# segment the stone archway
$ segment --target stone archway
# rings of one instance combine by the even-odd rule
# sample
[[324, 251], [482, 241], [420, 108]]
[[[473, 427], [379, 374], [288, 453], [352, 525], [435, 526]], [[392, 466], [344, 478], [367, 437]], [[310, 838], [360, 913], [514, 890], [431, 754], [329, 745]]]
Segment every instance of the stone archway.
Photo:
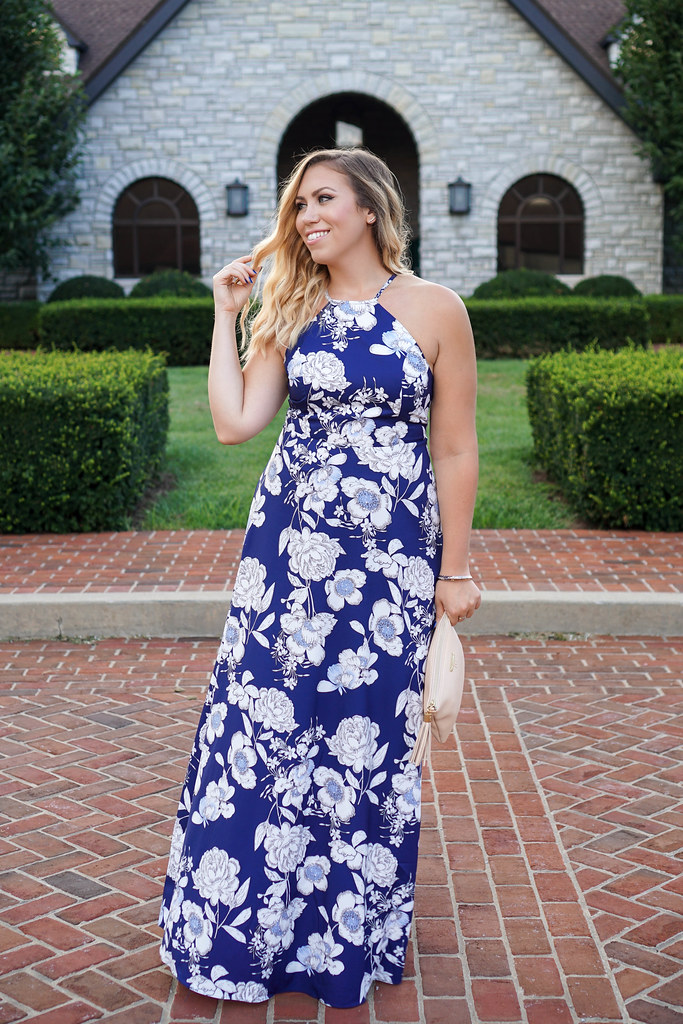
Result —
[[333, 148], [345, 141], [362, 144], [384, 160], [397, 177], [404, 197], [411, 234], [411, 256], [414, 270], [419, 273], [419, 156], [415, 139], [404, 119], [388, 104], [370, 95], [356, 92], [340, 92], [315, 100], [303, 108], [289, 124], [281, 137], [277, 160], [277, 178], [279, 184], [288, 176], [300, 156], [314, 148]]

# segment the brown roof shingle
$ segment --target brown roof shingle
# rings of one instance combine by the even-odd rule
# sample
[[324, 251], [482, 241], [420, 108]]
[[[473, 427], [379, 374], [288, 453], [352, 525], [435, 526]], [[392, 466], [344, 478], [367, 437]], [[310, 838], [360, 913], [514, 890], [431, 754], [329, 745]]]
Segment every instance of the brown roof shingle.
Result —
[[87, 45], [87, 49], [81, 56], [79, 67], [85, 81], [89, 80], [148, 18], [163, 0], [53, 0], [53, 7], [59, 21]]

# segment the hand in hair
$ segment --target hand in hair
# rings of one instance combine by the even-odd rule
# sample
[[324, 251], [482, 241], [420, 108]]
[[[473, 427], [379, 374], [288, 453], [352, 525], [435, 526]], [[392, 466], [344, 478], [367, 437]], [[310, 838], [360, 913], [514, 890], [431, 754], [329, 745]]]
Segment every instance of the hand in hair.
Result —
[[257, 277], [257, 271], [249, 265], [252, 261], [252, 256], [243, 256], [223, 267], [213, 278], [213, 291], [215, 304], [217, 309], [232, 315], [237, 315], [248, 299]]

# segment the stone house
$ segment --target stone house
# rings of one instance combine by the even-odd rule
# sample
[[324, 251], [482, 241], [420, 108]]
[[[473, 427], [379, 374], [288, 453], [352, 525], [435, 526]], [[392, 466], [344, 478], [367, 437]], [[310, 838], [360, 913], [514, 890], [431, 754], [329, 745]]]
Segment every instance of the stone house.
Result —
[[[621, 94], [609, 64], [610, 31], [625, 13], [619, 0], [189, 0], [53, 0], [66, 43], [82, 72], [90, 102], [79, 208], [61, 222], [53, 272], [59, 280], [86, 272], [116, 279], [126, 287], [158, 266], [179, 266], [207, 279], [229, 259], [247, 252], [268, 228], [279, 184], [298, 154], [316, 146], [361, 142], [385, 158], [399, 178], [410, 213], [414, 260], [421, 273], [466, 295], [499, 269], [523, 265], [555, 272], [571, 284], [587, 274], [625, 274], [644, 292], [662, 291], [662, 195], [645, 162], [635, 154], [636, 137], [620, 115]], [[50, 292], [53, 282], [41, 285], [42, 296]]]

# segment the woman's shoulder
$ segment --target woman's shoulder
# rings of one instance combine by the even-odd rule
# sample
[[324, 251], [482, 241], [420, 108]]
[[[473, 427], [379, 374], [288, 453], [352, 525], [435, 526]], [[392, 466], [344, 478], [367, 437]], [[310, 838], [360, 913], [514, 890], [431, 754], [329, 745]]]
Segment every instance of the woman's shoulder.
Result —
[[414, 308], [426, 317], [437, 316], [454, 316], [458, 317], [467, 316], [465, 304], [458, 294], [446, 286], [409, 274], [403, 274], [397, 276], [392, 284], [392, 290], [397, 298]]

